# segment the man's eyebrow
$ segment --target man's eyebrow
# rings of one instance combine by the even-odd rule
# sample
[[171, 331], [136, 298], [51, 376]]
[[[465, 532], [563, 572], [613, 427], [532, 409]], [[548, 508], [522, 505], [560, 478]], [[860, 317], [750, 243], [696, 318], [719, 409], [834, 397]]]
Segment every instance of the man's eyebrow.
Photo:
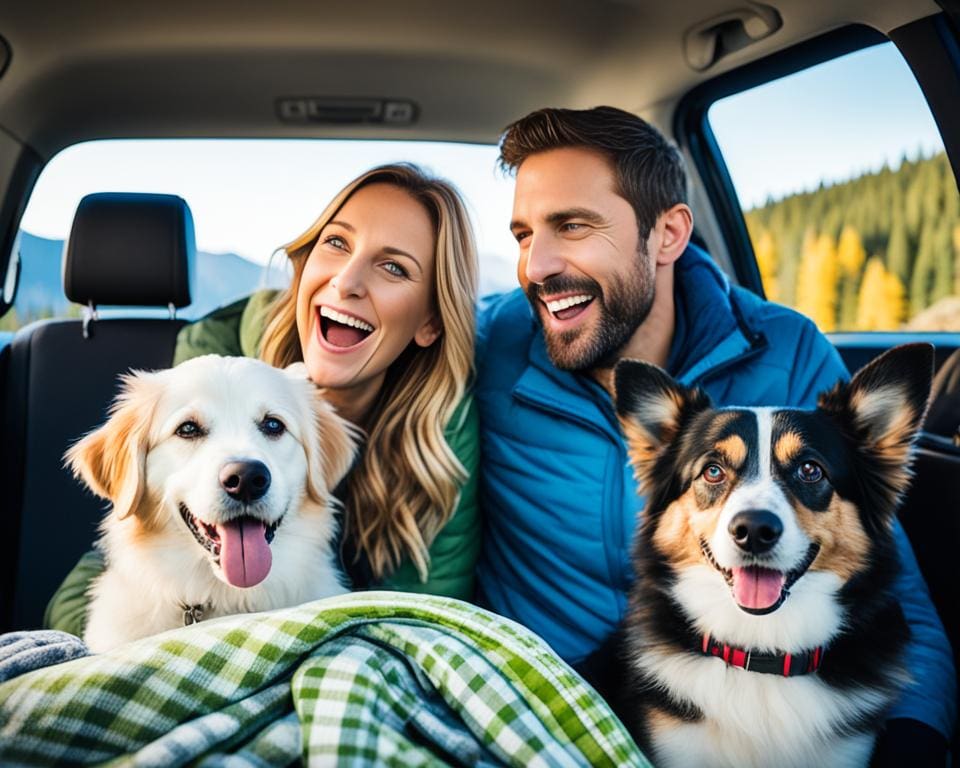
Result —
[[[550, 213], [544, 218], [548, 223], [553, 225], [558, 224], [571, 219], [580, 219], [592, 224], [602, 224], [606, 223], [606, 219], [599, 213], [587, 208], [576, 207]], [[513, 219], [510, 224], [510, 230], [513, 231], [528, 227], [527, 223], [521, 219]]]
[[551, 224], [556, 224], [561, 223], [570, 219], [581, 219], [592, 224], [598, 224], [605, 223], [606, 219], [602, 215], [597, 212], [586, 208], [576, 207], [551, 213], [546, 216], [546, 221]]

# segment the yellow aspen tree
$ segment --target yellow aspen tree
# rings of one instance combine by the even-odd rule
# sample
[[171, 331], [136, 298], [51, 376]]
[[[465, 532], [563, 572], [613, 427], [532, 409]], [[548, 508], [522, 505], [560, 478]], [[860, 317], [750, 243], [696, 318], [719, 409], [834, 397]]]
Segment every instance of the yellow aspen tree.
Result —
[[754, 249], [766, 297], [772, 301], [779, 301], [779, 288], [777, 280], [777, 270], [779, 265], [778, 252], [774, 238], [769, 230], [763, 230], [754, 241]]
[[905, 288], [897, 275], [887, 271], [881, 258], [874, 256], [868, 260], [860, 287], [856, 326], [858, 330], [868, 331], [895, 330], [899, 328], [905, 316], [906, 308], [906, 299]]
[[843, 227], [837, 247], [837, 260], [841, 271], [840, 280], [840, 300], [839, 329], [853, 329], [857, 323], [857, 314], [858, 296], [866, 254], [860, 235], [857, 229], [849, 224]]
[[823, 332], [835, 331], [837, 315], [837, 286], [839, 273], [834, 240], [829, 234], [823, 234], [818, 237], [809, 237], [805, 236], [798, 279], [797, 300], [797, 309], [811, 318]]

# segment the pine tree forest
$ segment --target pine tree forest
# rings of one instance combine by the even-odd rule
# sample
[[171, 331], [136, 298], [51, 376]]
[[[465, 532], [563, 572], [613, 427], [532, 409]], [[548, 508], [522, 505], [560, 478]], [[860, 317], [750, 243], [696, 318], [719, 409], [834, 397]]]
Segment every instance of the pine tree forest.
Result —
[[960, 193], [945, 153], [910, 160], [905, 157], [896, 172], [885, 166], [879, 171], [765, 204], [744, 213], [768, 298], [792, 307], [814, 319], [821, 331], [960, 330]]

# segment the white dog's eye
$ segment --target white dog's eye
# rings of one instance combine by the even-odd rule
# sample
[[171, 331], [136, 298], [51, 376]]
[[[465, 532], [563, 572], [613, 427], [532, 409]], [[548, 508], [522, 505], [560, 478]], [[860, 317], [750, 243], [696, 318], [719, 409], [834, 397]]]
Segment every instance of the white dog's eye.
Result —
[[193, 439], [201, 437], [205, 434], [204, 430], [194, 421], [188, 420], [179, 425], [175, 430], [175, 434], [179, 437], [186, 439]]
[[259, 427], [262, 432], [269, 437], [280, 437], [286, 430], [285, 424], [276, 417], [266, 416], [260, 423]]

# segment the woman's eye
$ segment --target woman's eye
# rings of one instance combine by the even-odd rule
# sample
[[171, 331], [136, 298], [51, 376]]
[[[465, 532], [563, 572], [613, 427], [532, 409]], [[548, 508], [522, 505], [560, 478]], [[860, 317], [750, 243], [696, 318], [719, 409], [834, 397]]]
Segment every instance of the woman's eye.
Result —
[[407, 277], [408, 273], [407, 270], [397, 263], [392, 261], [384, 263], [384, 268], [390, 273], [399, 277]]
[[346, 249], [347, 245], [344, 239], [336, 235], [332, 235], [327, 237], [324, 241], [325, 243], [330, 245], [341, 250]]
[[816, 462], [808, 461], [801, 464], [798, 468], [797, 475], [800, 480], [806, 483], [816, 483], [823, 479], [824, 475], [823, 470]]
[[724, 470], [720, 465], [713, 463], [709, 464], [703, 469], [702, 476], [705, 481], [712, 484], [716, 484], [725, 480], [726, 474]]
[[261, 422], [259, 426], [262, 432], [269, 437], [280, 437], [286, 430], [286, 426], [280, 419], [270, 416], [266, 416]]
[[202, 428], [194, 421], [189, 420], [180, 424], [175, 431], [176, 436], [185, 439], [193, 439], [201, 437], [205, 434]]

